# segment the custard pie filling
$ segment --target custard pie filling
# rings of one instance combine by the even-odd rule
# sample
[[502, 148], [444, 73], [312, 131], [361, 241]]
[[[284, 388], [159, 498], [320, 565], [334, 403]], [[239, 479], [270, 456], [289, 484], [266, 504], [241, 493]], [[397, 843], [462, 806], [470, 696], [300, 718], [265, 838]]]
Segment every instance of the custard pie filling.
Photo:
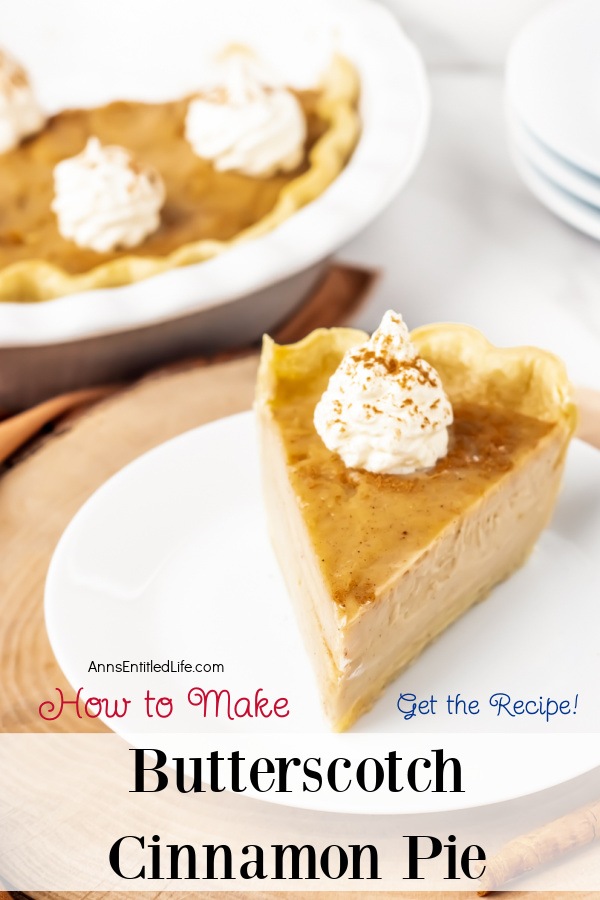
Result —
[[[293, 170], [258, 178], [232, 170], [220, 171], [212, 162], [197, 155], [186, 136], [186, 119], [192, 98], [156, 103], [121, 101], [91, 109], [66, 110], [51, 117], [41, 131], [0, 156], [0, 299], [30, 301], [47, 299], [80, 290], [126, 284], [173, 267], [201, 261], [218, 254], [235, 242], [263, 235], [323, 192], [345, 165], [359, 136], [358, 81], [354, 68], [344, 59], [336, 56], [318, 89], [294, 92], [294, 100], [303, 115], [307, 134], [301, 160]], [[91, 136], [102, 144], [123, 147], [144, 167], [157, 171], [165, 185], [165, 198], [159, 226], [134, 248], [100, 252], [80, 246], [62, 236], [56, 216], [52, 211], [54, 196], [54, 170], [60, 162], [81, 154]]]

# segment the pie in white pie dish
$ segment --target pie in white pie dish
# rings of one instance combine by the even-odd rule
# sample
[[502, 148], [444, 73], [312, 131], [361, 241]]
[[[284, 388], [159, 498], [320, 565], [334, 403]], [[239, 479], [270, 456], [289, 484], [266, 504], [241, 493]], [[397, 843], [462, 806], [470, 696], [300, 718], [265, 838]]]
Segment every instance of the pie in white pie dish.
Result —
[[[321, 278], [328, 259], [380, 212], [407, 181], [423, 151], [429, 118], [429, 90], [420, 56], [389, 12], [368, 0], [338, 0], [279, 3], [275, 0], [255, 0], [251, 14], [243, 0], [227, 0], [211, 9], [211, 30], [205, 28], [203, 3], [191, 7], [183, 0], [174, 0], [174, 5], [149, 7], [135, 0], [125, 6], [114, 1], [86, 5], [85, 14], [76, 0], [58, 0], [58, 5], [39, 7], [40, 27], [32, 31], [22, 4], [9, 0], [4, 9], [3, 41], [25, 64], [49, 113], [59, 109], [100, 105], [116, 98], [155, 101], [183, 95], [195, 89], [199, 63], [230, 42], [248, 44], [263, 58], [273, 60], [288, 84], [307, 88], [333, 49], [349, 59], [360, 79], [360, 140], [346, 168], [321, 195], [269, 233], [240, 244], [207, 261], [175, 269], [127, 286], [83, 291], [38, 304], [0, 303], [0, 372], [8, 374], [1, 404], [14, 405], [24, 401], [19, 386], [26, 383], [28, 401], [75, 385], [84, 372], [87, 383], [104, 380], [149, 364], [210, 347], [237, 345], [254, 339], [287, 317]], [[139, 354], [133, 365], [127, 365], [123, 341], [110, 352], [111, 337], [140, 329]], [[142, 48], [160, 46], [164, 66], [145, 56]], [[56, 357], [53, 347], [68, 359], [60, 374], [50, 359]], [[103, 344], [96, 354], [83, 342], [91, 338]], [[86, 79], [72, 79], [73, 67], [86, 70]], [[56, 29], [58, 19], [71, 22], [68, 29]], [[162, 40], [168, 14], [170, 41]], [[137, 51], [132, 56], [130, 34], [135, 33]], [[298, 52], [283, 54], [292, 41]]]

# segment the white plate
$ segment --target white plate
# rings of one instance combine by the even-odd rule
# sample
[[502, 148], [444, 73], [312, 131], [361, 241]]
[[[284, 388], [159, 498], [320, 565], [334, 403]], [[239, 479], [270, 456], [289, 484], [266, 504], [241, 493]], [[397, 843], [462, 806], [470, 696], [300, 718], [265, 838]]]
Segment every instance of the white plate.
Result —
[[213, 260], [177, 269], [129, 286], [82, 293], [39, 304], [0, 303], [0, 346], [28, 346], [58, 343], [150, 325], [225, 304], [283, 280], [330, 256], [373, 219], [407, 181], [423, 149], [429, 117], [429, 93], [421, 58], [389, 12], [371, 0], [225, 0], [219, 2], [179, 0], [106, 0], [82, 4], [79, 0], [59, 0], [41, 4], [36, 0], [4, 0], [2, 7], [2, 42], [28, 65], [47, 108], [95, 104], [123, 96], [150, 99], [176, 96], [196, 88], [206, 61], [222, 46], [236, 40], [258, 48], [269, 59], [274, 59], [290, 83], [309, 83], [334, 48], [351, 58], [361, 75], [361, 140], [347, 167], [324, 194], [265, 236], [232, 249]]
[[511, 139], [518, 150], [541, 174], [561, 188], [584, 202], [600, 208], [600, 178], [588, 174], [581, 169], [569, 163], [541, 142], [514, 116], [509, 114], [509, 128]]
[[521, 177], [534, 196], [556, 215], [575, 228], [591, 237], [600, 240], [600, 208], [581, 200], [552, 181], [535, 166], [521, 151], [519, 147], [512, 145], [512, 152], [513, 161]]
[[[600, 537], [600, 454], [575, 440], [569, 455], [565, 485], [556, 516], [527, 565], [447, 631], [386, 692], [374, 709], [346, 735], [331, 735], [320, 706], [314, 679], [265, 530], [253, 420], [246, 412], [186, 433], [139, 458], [106, 483], [83, 507], [66, 530], [53, 556], [46, 587], [46, 622], [53, 651], [74, 689], [82, 687], [86, 696], [135, 697], [146, 691], [175, 698], [174, 717], [160, 722], [158, 745], [175, 755], [189, 756], [194, 749], [247, 747], [249, 757], [261, 747], [280, 754], [383, 756], [394, 746], [406, 753], [441, 746], [472, 762], [470, 790], [463, 796], [436, 794], [418, 796], [309, 794], [287, 797], [264, 795], [264, 799], [338, 811], [423, 812], [498, 801], [559, 783], [600, 763], [599, 742], [571, 733], [600, 731], [593, 687], [600, 673], [597, 550]], [[461, 721], [443, 715], [405, 721], [396, 710], [397, 694], [411, 692], [422, 698], [460, 692], [463, 697], [484, 697], [497, 691], [530, 696], [579, 697], [578, 719], [551, 722], [499, 721], [487, 714]], [[228, 688], [235, 697], [262, 687], [268, 696], [289, 698], [291, 716], [277, 722], [206, 720], [184, 702], [189, 688], [199, 684], [205, 688]], [[225, 673], [209, 675], [89, 674], [89, 662], [152, 659], [225, 664]], [[147, 721], [139, 703], [124, 720], [106, 722], [138, 745], [140, 734], [157, 731], [155, 720]], [[520, 768], [505, 765], [516, 751], [523, 758]]]
[[521, 119], [536, 137], [567, 160], [592, 174], [600, 176], [600, 105], [599, 96], [600, 74], [600, 4], [595, 0], [560, 0], [544, 8], [519, 34], [510, 49], [507, 66], [507, 85], [509, 100]]

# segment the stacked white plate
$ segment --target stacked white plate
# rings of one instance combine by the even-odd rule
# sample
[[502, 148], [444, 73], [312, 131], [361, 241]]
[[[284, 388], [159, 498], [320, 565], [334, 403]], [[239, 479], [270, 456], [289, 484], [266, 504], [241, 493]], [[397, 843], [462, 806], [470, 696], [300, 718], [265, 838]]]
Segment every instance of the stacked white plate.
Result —
[[569, 224], [595, 238], [600, 239], [600, 0], [559, 0], [546, 7], [519, 33], [510, 50], [507, 67], [507, 111], [512, 154], [519, 173], [534, 195], [551, 210]]

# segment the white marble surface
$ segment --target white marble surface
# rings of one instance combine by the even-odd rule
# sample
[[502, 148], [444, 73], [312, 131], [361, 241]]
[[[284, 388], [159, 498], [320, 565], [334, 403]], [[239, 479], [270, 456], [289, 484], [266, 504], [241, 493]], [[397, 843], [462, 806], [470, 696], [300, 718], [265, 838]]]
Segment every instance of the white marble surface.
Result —
[[526, 20], [553, 0], [372, 0], [381, 3], [397, 15], [406, 30], [419, 45], [429, 65], [498, 66], [503, 63], [507, 49], [513, 36]]
[[[503, 61], [511, 35], [535, 8], [544, 5], [537, 0], [524, 0], [520, 14], [512, 1], [499, 17], [499, 29], [494, 32], [487, 17], [481, 44], [477, 40], [477, 26], [471, 21], [466, 33], [445, 13], [436, 21], [435, 11], [443, 8], [442, 0], [427, 0], [421, 11], [414, 0], [385, 0], [398, 11], [406, 30], [419, 46], [428, 64], [433, 102], [431, 130], [425, 154], [411, 182], [383, 216], [344, 251], [343, 258], [382, 269], [383, 280], [354, 323], [372, 329], [387, 307], [401, 310], [411, 327], [430, 321], [465, 321], [482, 329], [491, 340], [502, 345], [532, 343], [553, 350], [565, 360], [574, 383], [600, 388], [600, 244], [562, 223], [529, 194], [512, 165], [507, 147], [503, 100]], [[467, 19], [473, 0], [455, 0]]]

